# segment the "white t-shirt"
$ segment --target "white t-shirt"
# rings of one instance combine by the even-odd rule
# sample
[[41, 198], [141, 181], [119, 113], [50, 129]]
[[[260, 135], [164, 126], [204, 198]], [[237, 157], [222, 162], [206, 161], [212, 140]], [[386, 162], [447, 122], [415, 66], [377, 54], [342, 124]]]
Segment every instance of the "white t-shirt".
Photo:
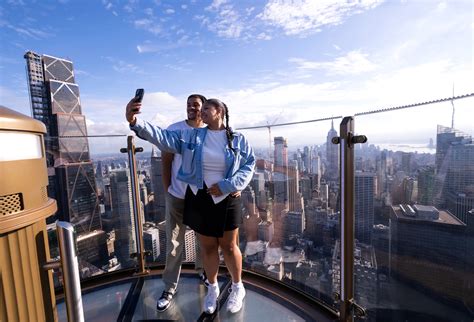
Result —
[[[182, 163], [182, 158], [181, 154], [175, 153], [172, 163], [171, 176], [171, 183], [167, 191], [175, 197], [180, 199], [184, 199], [187, 186], [187, 183], [177, 179], [177, 175]], [[189, 126], [185, 120], [183, 121], [177, 122], [170, 125], [167, 129], [170, 130], [182, 130], [193, 129], [193, 127]]]
[[[222, 180], [225, 174], [225, 150], [227, 143], [226, 133], [225, 130], [208, 130], [203, 145], [203, 178], [206, 185], [209, 189], [214, 184]], [[212, 196], [214, 203], [216, 204], [226, 198], [228, 194], [223, 195], [218, 197]], [[191, 184], [190, 187], [195, 194], [197, 194], [197, 186]]]

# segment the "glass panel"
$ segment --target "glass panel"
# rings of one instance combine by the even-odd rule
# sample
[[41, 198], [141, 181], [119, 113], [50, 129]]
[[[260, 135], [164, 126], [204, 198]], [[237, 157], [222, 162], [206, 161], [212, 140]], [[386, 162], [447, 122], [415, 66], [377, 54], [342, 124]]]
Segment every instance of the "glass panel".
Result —
[[[90, 145], [91, 156], [90, 160], [77, 163], [65, 160], [60, 164], [54, 158], [54, 163], [48, 167], [49, 179], [48, 194], [58, 201], [58, 212], [48, 219], [50, 234], [51, 254], [57, 256], [54, 221], [58, 219], [70, 222], [74, 225], [77, 233], [77, 241], [80, 272], [82, 279], [112, 271], [136, 266], [136, 259], [130, 256], [136, 252], [136, 240], [134, 226], [132, 202], [127, 154], [120, 153], [120, 148], [126, 147], [126, 136], [120, 137], [98, 137], [78, 138]], [[59, 155], [50, 147], [49, 154], [53, 156]], [[56, 275], [55, 282], [57, 286], [61, 277]], [[58, 115], [58, 117], [70, 117], [67, 115]]]
[[[143, 287], [138, 300], [134, 315], [132, 321], [139, 321], [149, 320], [160, 321], [197, 321], [202, 313], [202, 302], [206, 294], [206, 288], [197, 277], [187, 277], [184, 273], [180, 279], [176, 295], [173, 298], [173, 302], [167, 310], [161, 313], [156, 310], [157, 300], [159, 299], [164, 288], [164, 284], [162, 278], [147, 278], [144, 283]], [[219, 287], [222, 289], [224, 283], [229, 281], [225, 278], [218, 278]]]
[[257, 168], [251, 183], [242, 193], [242, 197], [245, 216], [240, 232], [240, 244], [244, 258], [244, 269], [251, 270], [291, 285], [328, 304], [333, 305], [332, 293], [338, 289], [339, 276], [335, 267], [339, 266], [340, 259], [335, 254], [335, 247], [339, 239], [339, 213], [338, 196], [339, 192], [338, 163], [338, 148], [330, 143], [331, 138], [338, 135], [329, 121], [320, 122], [273, 128], [269, 131], [264, 129], [242, 131], [254, 148], [257, 156]]
[[[121, 284], [109, 286], [101, 289], [96, 289], [92, 292], [88, 293], [82, 295], [84, 315], [85, 321], [94, 322], [116, 321], [119, 315], [126, 298], [131, 286], [131, 282], [126, 282]], [[61, 321], [67, 322], [67, 314], [65, 301], [63, 300], [57, 304], [58, 321], [63, 322]]]
[[[87, 135], [85, 116], [81, 115], [67, 114], [55, 114], [55, 117], [57, 126], [57, 130], [59, 138], [57, 138], [59, 155], [55, 157], [55, 165], [59, 165], [65, 163], [70, 163], [88, 161], [90, 161], [88, 141], [86, 137], [79, 137]], [[75, 136], [73, 137], [66, 137], [68, 136]]]
[[73, 72], [73, 66], [71, 62], [58, 58], [45, 55], [42, 57], [43, 61], [45, 73], [45, 80], [49, 81], [50, 80], [56, 80], [64, 82], [75, 83]]
[[52, 113], [60, 113], [77, 114], [81, 114], [81, 110], [79, 94], [79, 89], [78, 85], [74, 84], [70, 84], [62, 82], [52, 80], [49, 82], [50, 90], [50, 94], [52, 106]]
[[366, 135], [369, 139], [367, 143], [356, 147], [356, 178], [355, 185], [356, 207], [356, 246], [355, 279], [356, 301], [369, 309], [369, 321], [386, 320], [395, 316], [395, 321], [416, 320], [472, 321], [474, 268], [474, 151], [472, 117], [473, 97], [455, 101], [428, 105], [395, 111], [356, 117], [356, 132]]

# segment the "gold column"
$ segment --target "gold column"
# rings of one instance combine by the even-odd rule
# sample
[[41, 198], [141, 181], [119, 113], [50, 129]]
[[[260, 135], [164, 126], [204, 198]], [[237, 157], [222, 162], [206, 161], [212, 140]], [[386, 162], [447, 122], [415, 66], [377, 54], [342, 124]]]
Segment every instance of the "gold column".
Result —
[[6, 143], [2, 148], [0, 159], [0, 322], [29, 321], [57, 321], [56, 307], [52, 273], [43, 269], [43, 265], [50, 259], [46, 223], [46, 218], [54, 214], [57, 210], [56, 201], [47, 197], [46, 189], [48, 182], [43, 136], [46, 131], [44, 124], [0, 105], [0, 141]]

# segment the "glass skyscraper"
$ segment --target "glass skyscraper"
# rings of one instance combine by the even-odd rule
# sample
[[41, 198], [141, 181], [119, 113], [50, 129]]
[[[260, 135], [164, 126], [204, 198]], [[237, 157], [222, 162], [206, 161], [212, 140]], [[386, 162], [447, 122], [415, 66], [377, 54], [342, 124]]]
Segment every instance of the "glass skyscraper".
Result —
[[[82, 113], [78, 86], [75, 82], [73, 65], [71, 61], [46, 55], [42, 55], [29, 51], [25, 53], [27, 77], [33, 117], [43, 122], [47, 128], [47, 134], [45, 138], [49, 184], [48, 195], [58, 201], [58, 211], [54, 219], [64, 220], [73, 224], [78, 235], [96, 236], [90, 232], [98, 231], [102, 229], [93, 165], [90, 158], [85, 117]], [[84, 255], [83, 260], [89, 260], [88, 251], [83, 249], [79, 252]]]

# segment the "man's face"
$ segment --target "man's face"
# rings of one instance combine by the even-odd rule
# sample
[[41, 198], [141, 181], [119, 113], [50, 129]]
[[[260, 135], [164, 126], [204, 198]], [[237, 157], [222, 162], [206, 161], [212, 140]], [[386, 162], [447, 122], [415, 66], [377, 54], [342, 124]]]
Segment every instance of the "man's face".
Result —
[[202, 103], [201, 99], [196, 97], [193, 97], [187, 100], [187, 116], [188, 120], [199, 120], [201, 117], [201, 113]]

